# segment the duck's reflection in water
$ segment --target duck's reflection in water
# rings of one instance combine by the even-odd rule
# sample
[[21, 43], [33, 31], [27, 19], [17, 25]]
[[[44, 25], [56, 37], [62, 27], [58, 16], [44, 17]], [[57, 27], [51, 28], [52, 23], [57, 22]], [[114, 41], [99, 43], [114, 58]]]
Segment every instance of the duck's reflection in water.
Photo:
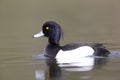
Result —
[[61, 80], [62, 72], [61, 67], [58, 66], [55, 59], [47, 59], [46, 62], [48, 71], [47, 69], [46, 73], [48, 74], [49, 78], [49, 80]]
[[[84, 72], [82, 71], [86, 72], [91, 71], [95, 69], [99, 69], [103, 66], [101, 65], [105, 65], [107, 62], [107, 58], [103, 57], [87, 57], [82, 59], [78, 62], [68, 63], [61, 63], [54, 59], [46, 59], [47, 69], [43, 72], [45, 72], [45, 76], [43, 77], [46, 77], [42, 80], [62, 80], [62, 70], [76, 72]], [[35, 75], [40, 75], [42, 74], [36, 73]], [[80, 76], [78, 77], [82, 77], [84, 76]], [[35, 78], [38, 80], [41, 80], [39, 79]], [[35, 71], [37, 72], [37, 70]]]

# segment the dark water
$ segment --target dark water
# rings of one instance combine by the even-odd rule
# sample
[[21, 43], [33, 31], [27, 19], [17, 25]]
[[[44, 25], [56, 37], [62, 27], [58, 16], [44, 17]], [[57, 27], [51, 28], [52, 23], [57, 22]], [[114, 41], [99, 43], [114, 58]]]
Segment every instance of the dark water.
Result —
[[[120, 10], [119, 1], [115, 0], [84, 0], [86, 1], [79, 0], [69, 1], [62, 0], [58, 1], [54, 0], [50, 1], [45, 0], [43, 1], [33, 0], [35, 1], [29, 0], [0, 0], [0, 80], [52, 80], [56, 79], [57, 80], [119, 80], [120, 78], [119, 73], [120, 75], [120, 41], [120, 31], [119, 33], [120, 27], [120, 18], [119, 13], [120, 15]], [[65, 37], [63, 41], [61, 41], [61, 45], [63, 45], [72, 42], [96, 42], [105, 44], [106, 47], [111, 51], [112, 55], [111, 54], [109, 58], [103, 58], [93, 59], [93, 63], [95, 63], [90, 67], [79, 67], [73, 66], [70, 64], [56, 64], [55, 60], [52, 60], [44, 59], [43, 55], [41, 58], [41, 55], [47, 42], [47, 38], [34, 39], [33, 40], [32, 35], [36, 33], [41, 29], [41, 25], [46, 21], [49, 21], [47, 20], [52, 20], [58, 22], [62, 27], [64, 31]], [[85, 71], [83, 71], [83, 68], [88, 69]]]

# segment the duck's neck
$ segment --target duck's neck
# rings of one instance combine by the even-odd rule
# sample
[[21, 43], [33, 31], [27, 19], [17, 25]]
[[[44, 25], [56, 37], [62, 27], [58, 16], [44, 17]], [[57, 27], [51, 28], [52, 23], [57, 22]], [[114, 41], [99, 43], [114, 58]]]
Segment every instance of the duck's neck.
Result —
[[48, 42], [49, 40], [49, 44], [58, 45], [59, 45], [60, 40], [60, 36], [55, 37], [57, 36], [55, 35], [56, 36], [49, 37]]
[[51, 57], [55, 57], [58, 52], [61, 48], [59, 44], [57, 44], [49, 43], [46, 47], [45, 51], [47, 56]]

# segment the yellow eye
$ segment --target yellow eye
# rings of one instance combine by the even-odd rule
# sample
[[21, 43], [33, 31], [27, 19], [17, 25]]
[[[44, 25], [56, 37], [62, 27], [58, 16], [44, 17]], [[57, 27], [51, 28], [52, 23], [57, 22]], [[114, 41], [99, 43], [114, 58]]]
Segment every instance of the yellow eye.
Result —
[[49, 30], [49, 27], [46, 27], [46, 30]]

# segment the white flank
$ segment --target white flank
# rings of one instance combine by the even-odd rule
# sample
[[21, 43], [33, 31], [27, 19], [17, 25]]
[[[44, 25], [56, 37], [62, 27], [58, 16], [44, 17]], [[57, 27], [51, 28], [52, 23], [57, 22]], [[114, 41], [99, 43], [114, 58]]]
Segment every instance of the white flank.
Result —
[[[78, 62], [79, 64], [79, 61], [82, 65], [86, 66], [89, 65], [90, 66], [91, 65], [92, 67], [93, 63], [93, 59], [87, 57], [94, 55], [92, 54], [94, 54], [94, 50], [89, 46], [83, 46], [76, 49], [67, 51], [60, 50], [56, 56], [56, 59], [58, 63], [74, 63]], [[92, 61], [92, 65], [91, 63]]]

